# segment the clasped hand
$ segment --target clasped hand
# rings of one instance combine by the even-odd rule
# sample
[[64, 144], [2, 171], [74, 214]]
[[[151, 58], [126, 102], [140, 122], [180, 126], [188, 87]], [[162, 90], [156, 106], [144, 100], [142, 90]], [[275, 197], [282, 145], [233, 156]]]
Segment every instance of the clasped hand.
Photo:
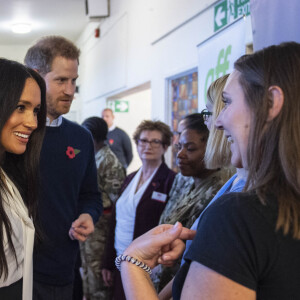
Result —
[[187, 228], [182, 227], [181, 223], [178, 222], [174, 225], [166, 224], [160, 225], [154, 228], [143, 235], [134, 240], [126, 250], [125, 249], [124, 255], [129, 255], [147, 264], [150, 268], [154, 268], [158, 264], [162, 264], [167, 266], [171, 266], [181, 255], [185, 248], [185, 243], [181, 240], [193, 239], [196, 233], [196, 230], [191, 230]]
[[85, 213], [83, 214], [82, 214], [73, 222], [69, 231], [69, 235], [72, 240], [76, 239], [82, 242], [84, 242], [91, 233], [94, 232], [94, 226], [92, 218], [89, 214]]

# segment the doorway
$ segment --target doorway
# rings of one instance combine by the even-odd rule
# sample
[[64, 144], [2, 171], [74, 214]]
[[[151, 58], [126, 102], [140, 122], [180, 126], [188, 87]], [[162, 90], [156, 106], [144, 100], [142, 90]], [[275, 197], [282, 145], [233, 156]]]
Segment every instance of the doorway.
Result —
[[133, 152], [133, 159], [127, 169], [127, 175], [141, 167], [141, 162], [137, 152], [135, 143], [132, 137], [134, 132], [137, 127], [142, 121], [147, 119], [151, 119], [151, 86], [150, 81], [146, 83], [141, 85], [110, 97], [106, 101], [107, 107], [111, 108], [114, 112], [115, 118], [115, 125], [119, 127], [125, 131], [129, 136], [131, 140]]

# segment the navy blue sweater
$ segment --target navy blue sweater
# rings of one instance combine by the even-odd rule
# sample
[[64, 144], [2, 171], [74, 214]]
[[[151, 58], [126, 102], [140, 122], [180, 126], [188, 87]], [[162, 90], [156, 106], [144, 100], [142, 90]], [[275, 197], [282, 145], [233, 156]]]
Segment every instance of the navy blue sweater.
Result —
[[[41, 192], [39, 202], [39, 218], [44, 235], [44, 239], [41, 245], [36, 246], [34, 252], [34, 280], [43, 283], [51, 285], [65, 285], [71, 283], [74, 277], [74, 267], [79, 249], [78, 245], [78, 241], [72, 241], [69, 237], [68, 233], [73, 221], [77, 219], [80, 214], [87, 213], [91, 215], [94, 221], [97, 221], [102, 211], [102, 205], [101, 196], [98, 190], [96, 168], [94, 156], [94, 148], [92, 139], [90, 133], [80, 126], [63, 118], [62, 126], [56, 127], [47, 127], [41, 154], [40, 166], [41, 174]], [[71, 148], [67, 151], [69, 146], [75, 150], [75, 154]], [[77, 150], [81, 151], [76, 154]]]
[[133, 156], [131, 142], [129, 137], [126, 132], [121, 129], [117, 127], [113, 130], [108, 132], [107, 137], [107, 143], [110, 147], [121, 163], [124, 167], [126, 169], [132, 160]]

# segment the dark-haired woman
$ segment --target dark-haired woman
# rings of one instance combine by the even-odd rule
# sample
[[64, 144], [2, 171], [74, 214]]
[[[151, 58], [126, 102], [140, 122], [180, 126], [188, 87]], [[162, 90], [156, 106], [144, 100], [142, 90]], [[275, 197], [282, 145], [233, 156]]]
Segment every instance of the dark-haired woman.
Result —
[[[137, 171], [129, 175], [125, 180], [121, 190], [120, 196], [116, 203], [116, 210], [115, 223], [111, 226], [113, 233], [109, 239], [103, 263], [104, 270], [102, 272], [104, 280], [107, 279], [107, 285], [112, 272], [110, 271], [115, 270], [114, 262], [115, 254], [120, 254], [126, 249], [133, 239], [141, 235], [157, 225], [161, 214], [168, 200], [168, 195], [174, 181], [175, 173], [167, 167], [164, 161], [164, 155], [168, 147], [171, 143], [172, 133], [168, 125], [164, 124], [163, 122], [146, 120], [141, 123], [137, 128], [133, 137], [136, 143], [139, 156], [142, 162], [142, 167]], [[123, 291], [121, 279], [119, 273], [115, 271], [114, 298], [119, 300], [126, 299]]]
[[[300, 44], [291, 42], [269, 47], [250, 55], [242, 56], [235, 64], [235, 69], [227, 80], [223, 93], [224, 108], [216, 121], [216, 126], [223, 130], [231, 145], [231, 163], [235, 166], [249, 171], [244, 193], [230, 193], [219, 198], [206, 210], [199, 222], [196, 236], [185, 257], [186, 262], [175, 277], [173, 288], [173, 299], [241, 299], [245, 300], [264, 299], [298, 299], [300, 292], [299, 278], [300, 262], [300, 155], [299, 151], [300, 131], [298, 124], [300, 123], [300, 89], [299, 85], [300, 71]], [[159, 261], [173, 259], [178, 253], [178, 244], [182, 228], [179, 224], [171, 229], [162, 225], [136, 240], [124, 251], [125, 255], [132, 256], [152, 267]], [[127, 299], [140, 299], [141, 291], [149, 296], [143, 299], [158, 299], [144, 270], [129, 262], [121, 262], [124, 258], [120, 257], [118, 261], [121, 267]]]
[[[208, 169], [205, 165], [204, 158], [206, 150], [206, 146], [209, 135], [209, 130], [205, 124], [202, 113], [193, 119], [185, 122], [185, 127], [180, 136], [177, 146], [177, 164], [182, 175], [189, 179], [191, 183], [187, 188], [183, 189], [174, 197], [170, 198], [160, 218], [160, 224], [174, 224], [178, 221], [185, 227], [190, 228], [201, 213], [207, 206], [227, 180], [231, 174], [229, 170], [225, 170], [218, 167]], [[172, 267], [167, 267], [159, 266], [153, 273], [152, 279], [156, 287], [157, 291], [161, 291], [174, 276], [180, 267], [180, 261]]]
[[16, 62], [0, 59], [0, 130], [1, 134], [0, 145], [0, 270], [0, 299], [32, 300], [32, 256], [35, 233], [35, 228], [37, 204], [37, 180], [39, 156], [44, 133], [46, 116], [45, 95], [45, 84], [42, 78], [34, 71]]

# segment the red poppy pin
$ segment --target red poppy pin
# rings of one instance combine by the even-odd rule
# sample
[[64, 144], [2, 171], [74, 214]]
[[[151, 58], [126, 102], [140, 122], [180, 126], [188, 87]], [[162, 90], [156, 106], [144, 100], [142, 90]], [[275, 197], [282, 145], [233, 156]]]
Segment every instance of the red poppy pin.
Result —
[[79, 152], [80, 154], [80, 150], [78, 149], [76, 149], [72, 148], [74, 147], [68, 146], [66, 152], [66, 154], [69, 158], [70, 159], [76, 158], [75, 157]]
[[109, 139], [109, 143], [111, 146], [114, 142], [114, 140], [113, 139]]

